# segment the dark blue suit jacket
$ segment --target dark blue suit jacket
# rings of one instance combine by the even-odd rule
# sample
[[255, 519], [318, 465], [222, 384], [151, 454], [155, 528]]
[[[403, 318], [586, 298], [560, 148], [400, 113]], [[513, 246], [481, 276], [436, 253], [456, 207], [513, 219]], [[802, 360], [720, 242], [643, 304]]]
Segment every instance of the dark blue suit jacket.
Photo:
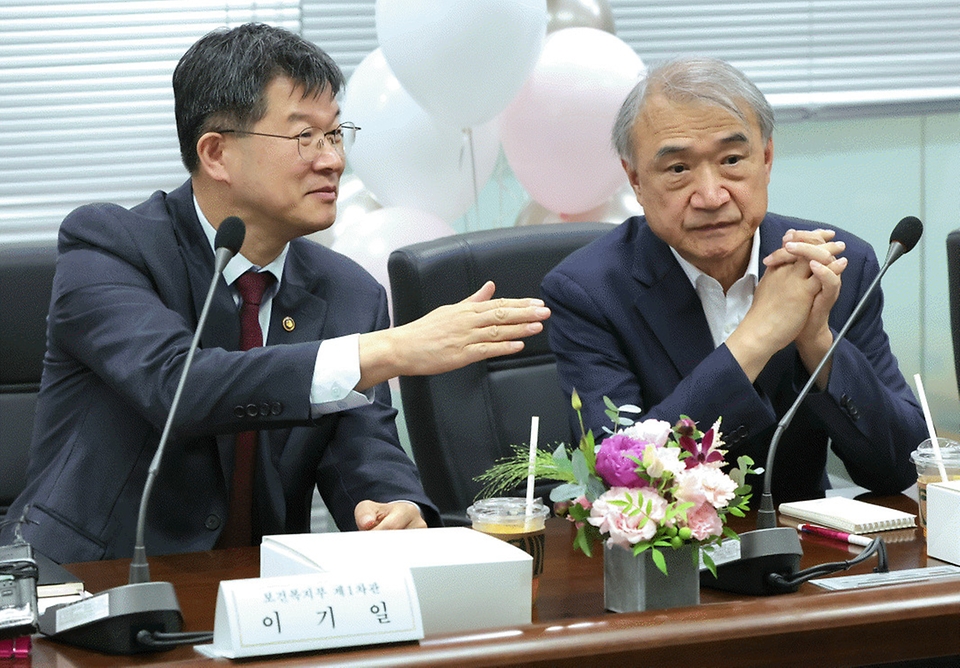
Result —
[[[87, 205], [70, 214], [61, 226], [58, 261], [48, 325], [48, 343], [25, 490], [12, 506], [8, 517], [18, 517], [29, 503], [23, 534], [39, 551], [60, 562], [132, 557], [138, 509], [148, 467], [154, 454], [213, 273], [213, 253], [196, 216], [189, 182], [169, 194], [159, 192], [130, 211], [114, 205]], [[386, 291], [355, 262], [306, 239], [291, 241], [279, 290], [274, 299], [266, 347], [239, 353], [239, 320], [231, 292], [221, 278], [181, 399], [177, 417], [153, 491], [145, 536], [147, 551], [154, 554], [212, 549], [225, 522], [233, 463], [233, 432], [261, 429], [254, 493], [254, 526], [259, 534], [308, 531], [313, 486], [317, 486], [340, 529], [355, 529], [353, 509], [361, 499], [417, 501], [428, 523], [439, 524], [437, 512], [422, 490], [416, 468], [400, 447], [387, 385], [378, 386], [374, 404], [311, 421], [309, 391], [319, 340], [388, 326]], [[296, 327], [290, 333], [280, 325], [284, 317], [293, 317]], [[7, 528], [0, 545], [12, 536]]]
[[[697, 292], [666, 244], [653, 234], [642, 216], [630, 218], [607, 235], [569, 256], [544, 279], [542, 293], [552, 313], [549, 330], [550, 344], [557, 357], [562, 389], [569, 395], [575, 387], [583, 401], [584, 424], [599, 437], [603, 426], [612, 427], [604, 413], [603, 396], [609, 396], [617, 405], [638, 404], [649, 417], [675, 422], [682, 413], [691, 417], [705, 430], [721, 415], [729, 462], [748, 453], [758, 466], [764, 466], [773, 430], [809, 377], [793, 344], [775, 354], [755, 382], [750, 383], [724, 344], [715, 349]], [[827, 390], [809, 395], [780, 441], [772, 486], [776, 502], [822, 496], [827, 483], [825, 472], [828, 439], [856, 483], [879, 493], [898, 493], [917, 480], [908, 454], [926, 437], [922, 411], [900, 372], [881, 322], [882, 294], [878, 291], [836, 350]], [[841, 293], [830, 315], [830, 326], [839, 331], [879, 269], [872, 247], [854, 236], [837, 229], [837, 239], [844, 240], [849, 264], [843, 274]], [[780, 247], [786, 229], [812, 229], [821, 225], [768, 213], [760, 227], [760, 259]], [[575, 433], [580, 429], [572, 416]]]

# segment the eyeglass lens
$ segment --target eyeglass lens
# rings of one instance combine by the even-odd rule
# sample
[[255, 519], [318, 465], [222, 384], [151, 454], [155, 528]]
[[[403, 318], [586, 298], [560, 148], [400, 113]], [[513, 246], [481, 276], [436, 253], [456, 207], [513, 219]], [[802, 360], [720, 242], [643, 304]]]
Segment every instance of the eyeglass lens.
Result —
[[352, 125], [343, 125], [327, 133], [322, 133], [318, 130], [311, 128], [304, 130], [299, 136], [298, 148], [302, 159], [313, 163], [323, 150], [325, 145], [332, 147], [339, 155], [344, 156], [354, 142], [357, 128]]

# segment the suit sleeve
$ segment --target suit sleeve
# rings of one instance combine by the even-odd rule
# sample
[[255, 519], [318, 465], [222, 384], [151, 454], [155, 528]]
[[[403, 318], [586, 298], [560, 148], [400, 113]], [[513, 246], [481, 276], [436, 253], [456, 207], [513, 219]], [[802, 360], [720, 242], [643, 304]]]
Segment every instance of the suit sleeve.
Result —
[[[84, 373], [93, 373], [160, 431], [167, 418], [194, 333], [194, 325], [183, 318], [184, 309], [170, 304], [176, 291], [163, 288], [136, 239], [130, 235], [127, 226], [110, 224], [106, 219], [90, 217], [80, 220], [68, 218], [61, 230], [61, 248], [54, 291], [56, 300], [51, 311], [52, 356], [79, 361]], [[228, 432], [306, 423], [310, 418], [309, 389], [318, 342], [240, 352], [217, 348], [197, 349], [181, 397], [172, 436], [190, 439]], [[249, 405], [256, 397], [280, 409], [238, 419], [237, 406]]]

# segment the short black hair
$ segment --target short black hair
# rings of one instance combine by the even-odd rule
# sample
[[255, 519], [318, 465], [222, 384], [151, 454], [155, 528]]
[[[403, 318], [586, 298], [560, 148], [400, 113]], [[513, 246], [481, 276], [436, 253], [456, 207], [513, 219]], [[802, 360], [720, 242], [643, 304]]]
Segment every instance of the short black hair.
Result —
[[226, 124], [236, 129], [248, 129], [267, 113], [264, 90], [277, 76], [285, 76], [303, 88], [304, 96], [313, 96], [328, 91], [335, 97], [345, 85], [343, 74], [331, 57], [314, 44], [285, 29], [260, 23], [248, 23], [232, 29], [218, 29], [209, 33], [196, 42], [182, 57], [173, 74], [176, 122], [182, 161], [189, 172], [194, 173], [199, 164], [196, 146], [200, 137], [216, 125]]

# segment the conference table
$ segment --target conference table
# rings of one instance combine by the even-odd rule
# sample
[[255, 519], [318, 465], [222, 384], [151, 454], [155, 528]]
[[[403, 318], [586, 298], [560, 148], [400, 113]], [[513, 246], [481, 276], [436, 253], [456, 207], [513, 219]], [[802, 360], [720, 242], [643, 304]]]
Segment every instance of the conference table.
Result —
[[[756, 597], [701, 588], [701, 603], [696, 606], [618, 615], [604, 611], [602, 549], [592, 559], [573, 549], [574, 527], [562, 518], [548, 519], [545, 563], [531, 624], [427, 637], [420, 641], [242, 660], [238, 665], [319, 666], [601, 666], [692, 666], [716, 668], [726, 666], [859, 666], [934, 657], [960, 656], [960, 578], [913, 582], [847, 591], [828, 591], [807, 582], [796, 593]], [[251, 547], [150, 558], [152, 579], [173, 583], [182, 609], [186, 631], [212, 630], [219, 581], [259, 576], [259, 549]], [[32, 666], [133, 666], [226, 664], [230, 661], [207, 659], [189, 646], [158, 653], [118, 657], [99, 654], [35, 636]], [[919, 528], [884, 532], [891, 570], [944, 565], [927, 557], [924, 540]], [[127, 583], [129, 560], [69, 564], [67, 569], [81, 578], [91, 593]], [[851, 559], [862, 549], [819, 536], [801, 534], [802, 567]], [[861, 498], [916, 513], [916, 501], [903, 496]], [[870, 573], [877, 561], [874, 557], [837, 575]], [[731, 524], [737, 532], [754, 528], [754, 518], [750, 516]]]

